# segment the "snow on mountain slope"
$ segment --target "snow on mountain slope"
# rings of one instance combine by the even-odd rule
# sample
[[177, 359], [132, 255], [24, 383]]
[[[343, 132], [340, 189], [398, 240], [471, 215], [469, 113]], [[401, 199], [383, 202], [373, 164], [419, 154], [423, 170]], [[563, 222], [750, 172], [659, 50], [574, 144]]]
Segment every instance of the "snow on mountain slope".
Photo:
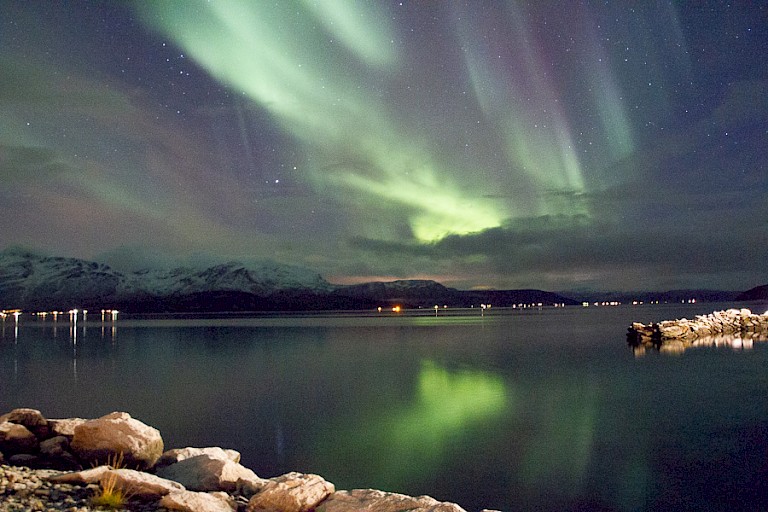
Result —
[[66, 304], [76, 304], [81, 301], [96, 301], [114, 296], [122, 276], [106, 265], [70, 258], [40, 256], [18, 249], [10, 249], [0, 252], [0, 299], [2, 307], [11, 307], [15, 304], [34, 306], [47, 302]]
[[309, 290], [317, 292], [326, 292], [334, 288], [319, 275], [307, 269], [270, 262], [247, 266], [239, 262], [231, 262], [203, 269], [179, 268], [164, 270], [145, 270], [126, 275], [123, 293], [141, 293], [158, 296], [179, 295], [211, 291], [240, 291], [261, 295], [266, 295], [281, 290]]
[[112, 302], [122, 302], [149, 297], [155, 298], [174, 297], [207, 292], [242, 292], [262, 296], [285, 290], [299, 290], [321, 293], [330, 292], [334, 287], [317, 274], [304, 268], [268, 262], [248, 265], [232, 262], [203, 269], [179, 268], [164, 270], [148, 270], [125, 274], [99, 263], [70, 258], [41, 256], [16, 248], [0, 251], [0, 309], [17, 307], [34, 308], [55, 305], [59, 307], [76, 307], [86, 304], [96, 305]]

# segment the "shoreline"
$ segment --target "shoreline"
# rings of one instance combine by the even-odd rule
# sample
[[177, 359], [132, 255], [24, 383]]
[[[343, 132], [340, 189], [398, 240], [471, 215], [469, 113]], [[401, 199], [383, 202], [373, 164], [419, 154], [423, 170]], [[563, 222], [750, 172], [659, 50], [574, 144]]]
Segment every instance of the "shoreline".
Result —
[[[71, 418], [47, 419], [36, 409], [18, 408], [0, 416], [0, 512], [32, 511], [55, 512], [88, 512], [98, 510], [115, 510], [119, 512], [181, 511], [186, 512], [349, 512], [368, 510], [410, 510], [428, 512], [468, 512], [455, 503], [439, 501], [428, 496], [415, 497], [372, 489], [337, 490], [334, 485], [318, 475], [293, 472], [269, 478], [262, 478], [240, 463], [240, 453], [234, 450], [215, 447], [165, 449], [160, 432], [123, 412], [116, 412], [94, 419]], [[113, 497], [116, 493], [121, 497], [110, 507], [99, 506], [95, 499]], [[495, 512], [484, 508], [481, 512]]]

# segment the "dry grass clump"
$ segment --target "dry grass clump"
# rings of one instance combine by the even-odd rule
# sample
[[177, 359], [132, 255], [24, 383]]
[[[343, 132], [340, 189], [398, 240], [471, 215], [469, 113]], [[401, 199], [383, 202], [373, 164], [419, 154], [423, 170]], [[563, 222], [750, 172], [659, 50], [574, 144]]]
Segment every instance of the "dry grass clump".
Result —
[[[132, 493], [118, 486], [118, 476], [114, 473], [109, 473], [100, 481], [100, 490], [92, 499], [93, 505], [113, 509], [117, 509], [124, 508], [132, 496]], [[122, 452], [108, 459], [108, 465], [115, 469], [119, 469], [124, 467], [124, 458]]]

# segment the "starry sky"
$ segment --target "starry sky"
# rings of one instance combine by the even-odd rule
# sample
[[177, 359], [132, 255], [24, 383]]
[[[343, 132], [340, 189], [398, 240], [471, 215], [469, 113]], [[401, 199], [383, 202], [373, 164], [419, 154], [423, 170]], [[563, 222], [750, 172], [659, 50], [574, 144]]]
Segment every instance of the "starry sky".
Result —
[[752, 2], [293, 0], [27, 1], [0, 1], [0, 247], [20, 246], [50, 254], [100, 260], [124, 271], [149, 266], [266, 259], [312, 268], [335, 284], [417, 277], [460, 288], [537, 288], [551, 290], [638, 290], [698, 287], [743, 290], [768, 281], [768, 3]]

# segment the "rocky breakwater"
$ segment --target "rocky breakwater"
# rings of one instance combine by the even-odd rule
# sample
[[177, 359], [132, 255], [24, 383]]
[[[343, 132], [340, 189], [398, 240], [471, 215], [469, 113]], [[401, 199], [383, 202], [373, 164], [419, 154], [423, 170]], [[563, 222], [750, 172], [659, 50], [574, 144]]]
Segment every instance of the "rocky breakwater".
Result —
[[669, 340], [686, 341], [693, 341], [700, 338], [725, 334], [744, 335], [748, 336], [768, 332], [768, 312], [762, 315], [753, 313], [748, 309], [729, 309], [724, 311], [717, 311], [707, 315], [698, 315], [693, 319], [685, 319], [667, 320], [656, 323], [646, 324], [635, 322], [628, 328], [628, 341], [638, 343], [650, 343], [661, 344]]
[[460, 506], [426, 496], [414, 497], [370, 489], [336, 490], [334, 485], [317, 475], [293, 472], [271, 478], [262, 478], [240, 463], [240, 454], [234, 450], [216, 447], [172, 449], [165, 451], [160, 432], [120, 411], [95, 419], [47, 419], [36, 409], [15, 409], [0, 418], [0, 512], [25, 510], [85, 512], [100, 509], [112, 496], [111, 509], [125, 511], [254, 512], [340, 512], [369, 511], [464, 512]]

